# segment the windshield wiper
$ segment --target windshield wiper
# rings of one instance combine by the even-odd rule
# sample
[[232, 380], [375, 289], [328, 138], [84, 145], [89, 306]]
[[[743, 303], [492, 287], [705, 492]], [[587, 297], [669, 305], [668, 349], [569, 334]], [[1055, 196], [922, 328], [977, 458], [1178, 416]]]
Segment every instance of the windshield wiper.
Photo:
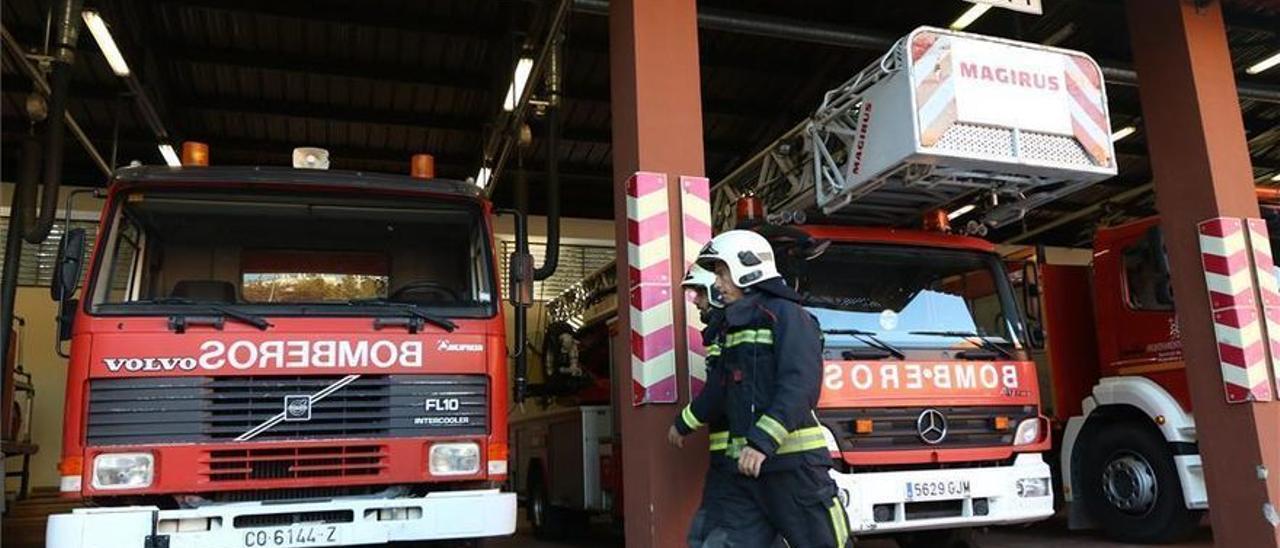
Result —
[[998, 344], [993, 342], [978, 334], [973, 332], [959, 331], [910, 331], [909, 334], [916, 335], [920, 335], [946, 337], [955, 337], [962, 338], [969, 342], [989, 351], [998, 353], [1010, 359], [1016, 359], [1013, 353]]
[[453, 332], [458, 327], [456, 323], [447, 318], [424, 311], [420, 306], [412, 303], [386, 300], [387, 299], [352, 299], [345, 303], [352, 306], [370, 306], [383, 307], [403, 312], [410, 316], [444, 329], [449, 332]]
[[875, 332], [866, 331], [857, 329], [823, 329], [822, 332], [828, 335], [845, 335], [854, 337], [865, 344], [872, 347], [886, 352], [898, 359], [905, 359], [905, 355], [902, 351], [880, 339]]
[[[168, 297], [164, 298], [134, 301], [129, 304], [172, 305], [179, 305], [196, 306], [208, 311], [214, 312], [226, 317], [252, 326], [261, 330], [265, 330], [273, 325], [263, 317], [236, 310], [228, 306], [214, 302], [200, 301], [178, 297]], [[185, 313], [178, 316], [184, 317], [190, 315]]]

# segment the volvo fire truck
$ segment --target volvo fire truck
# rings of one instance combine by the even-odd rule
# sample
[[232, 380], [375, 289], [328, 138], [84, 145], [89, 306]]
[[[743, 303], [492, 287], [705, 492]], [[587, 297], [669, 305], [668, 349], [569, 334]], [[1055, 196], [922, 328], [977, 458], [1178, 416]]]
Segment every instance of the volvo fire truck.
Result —
[[[1062, 488], [1073, 528], [1099, 527], [1114, 539], [1130, 542], [1162, 543], [1175, 541], [1195, 531], [1209, 506], [1172, 287], [1158, 217], [1150, 217], [1097, 230], [1090, 261], [1072, 261], [1070, 253], [1053, 253], [1051, 249], [1038, 254], [1038, 301], [1030, 304], [1039, 311], [1046, 336], [1048, 364], [1052, 370], [1056, 418], [1065, 425], [1061, 452]], [[1272, 189], [1258, 189], [1258, 198], [1274, 252], [1280, 237], [1280, 196]], [[1092, 289], [1092, 300], [1080, 298]]]
[[[63, 238], [52, 293], [62, 304], [60, 331], [69, 351], [60, 490], [89, 506], [49, 518], [46, 544], [52, 548], [347, 546], [403, 541], [470, 539], [511, 534], [515, 529], [516, 495], [500, 490], [507, 473], [507, 350], [493, 239], [493, 207], [473, 183], [434, 178], [428, 157], [414, 157], [414, 176], [328, 170], [326, 153], [316, 149], [295, 151], [295, 168], [207, 166], [208, 149], [191, 143], [181, 167], [127, 167], [113, 175], [88, 267], [81, 263], [85, 232], [74, 228]], [[78, 298], [73, 296], [82, 269], [87, 277]]]
[[[825, 333], [823, 389], [818, 411], [835, 465], [834, 471], [854, 534], [893, 534], [906, 546], [942, 546], [976, 526], [1033, 522], [1053, 515], [1050, 469], [1041, 455], [1050, 448], [1048, 420], [1041, 411], [1036, 366], [1028, 354], [1024, 325], [1003, 263], [990, 242], [976, 237], [1020, 219], [1022, 213], [1116, 174], [1104, 90], [1098, 65], [1079, 52], [931, 28], [920, 28], [903, 38], [885, 55], [826, 95], [819, 110], [714, 186], [712, 215], [719, 231], [767, 219], [760, 231], [773, 238], [784, 277], [798, 290]], [[547, 306], [550, 319], [542, 349], [552, 411], [513, 421], [513, 479], [529, 500], [534, 527], [558, 532], [579, 511], [607, 511], [620, 493], [616, 476], [619, 439], [610, 428], [607, 382], [617, 296], [611, 268], [592, 275]]]

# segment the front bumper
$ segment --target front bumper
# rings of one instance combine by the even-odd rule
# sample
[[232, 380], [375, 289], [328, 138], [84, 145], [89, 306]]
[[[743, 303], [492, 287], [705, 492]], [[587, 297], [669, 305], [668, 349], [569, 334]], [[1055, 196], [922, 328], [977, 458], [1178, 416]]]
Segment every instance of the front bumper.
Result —
[[[216, 504], [193, 509], [160, 510], [152, 506], [77, 509], [71, 513], [50, 516], [47, 527], [46, 546], [50, 548], [140, 548], [166, 545], [172, 548], [198, 548], [344, 546], [402, 541], [486, 537], [514, 534], [516, 522], [516, 495], [492, 489], [432, 493], [422, 497], [384, 498], [346, 498], [309, 502]], [[146, 542], [151, 535], [167, 536], [167, 544]]]
[[[851, 531], [864, 534], [1025, 523], [1047, 518], [1054, 514], [1052, 491], [1045, 496], [1020, 497], [1016, 483], [1020, 479], [1042, 479], [1052, 485], [1050, 469], [1039, 454], [1019, 454], [1010, 466], [845, 474], [832, 471], [831, 475], [840, 489], [850, 523]], [[919, 502], [907, 501], [908, 483], [945, 482], [958, 479], [969, 480], [970, 489], [967, 495]], [[980, 501], [985, 501], [987, 512], [982, 514]], [[876, 515], [876, 507], [880, 507], [880, 517]]]

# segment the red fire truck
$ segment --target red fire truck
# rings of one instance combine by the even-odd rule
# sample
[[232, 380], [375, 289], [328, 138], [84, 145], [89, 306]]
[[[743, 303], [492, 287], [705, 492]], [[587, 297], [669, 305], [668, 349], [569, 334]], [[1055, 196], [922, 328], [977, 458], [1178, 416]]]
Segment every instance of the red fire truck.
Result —
[[433, 178], [425, 162], [415, 161], [415, 177], [316, 169], [328, 166], [324, 153], [311, 150], [293, 167], [124, 167], [113, 176], [81, 296], [71, 298], [80, 276], [85, 233], [74, 229], [63, 238], [53, 295], [62, 302], [61, 333], [70, 342], [60, 490], [91, 506], [49, 518], [47, 542], [49, 547], [229, 547], [350, 545], [435, 539], [470, 539], [513, 533], [515, 527], [516, 495], [499, 490], [507, 474], [508, 372], [504, 320], [497, 284], [491, 206], [474, 184]]
[[[1157, 216], [1097, 230], [1091, 264], [1075, 264], [1043, 252], [1039, 267], [1040, 304], [1056, 405], [1055, 419], [1065, 424], [1061, 454], [1062, 486], [1073, 528], [1100, 527], [1113, 538], [1133, 542], [1170, 542], [1194, 532], [1208, 503], [1169, 272]], [[1280, 237], [1280, 206], [1274, 191], [1259, 190], [1259, 200], [1274, 247]], [[1093, 301], [1081, 298], [1092, 286]]]
[[[817, 414], [826, 431], [851, 529], [858, 534], [894, 534], [907, 546], [941, 546], [975, 526], [1031, 522], [1053, 515], [1050, 469], [1041, 455], [1050, 448], [1048, 420], [1041, 412], [1036, 366], [1028, 353], [1024, 325], [1004, 266], [991, 243], [974, 236], [1017, 220], [1021, 213], [1115, 174], [1101, 73], [1089, 57], [1077, 52], [923, 27], [904, 37], [891, 51], [829, 93], [817, 111], [714, 186], [712, 214], [722, 231], [750, 217], [788, 226], [775, 241], [784, 276], [801, 293], [826, 334], [824, 385]], [[612, 498], [607, 473], [615, 464], [616, 443], [658, 443], [662, 440], [620, 440], [597, 427], [588, 398], [573, 397], [571, 411], [512, 424], [564, 434], [527, 449], [513, 434], [513, 473], [523, 492], [527, 484], [536, 525], [540, 516], [564, 517], [563, 509], [599, 509]], [[608, 315], [596, 312], [617, 296], [583, 285], [564, 299], [585, 302], [578, 314], [562, 315], [569, 326], [544, 342], [550, 370], [581, 379], [580, 386], [588, 390], [607, 366], [594, 365], [589, 355], [609, 356]], [[594, 348], [572, 350], [574, 336]]]

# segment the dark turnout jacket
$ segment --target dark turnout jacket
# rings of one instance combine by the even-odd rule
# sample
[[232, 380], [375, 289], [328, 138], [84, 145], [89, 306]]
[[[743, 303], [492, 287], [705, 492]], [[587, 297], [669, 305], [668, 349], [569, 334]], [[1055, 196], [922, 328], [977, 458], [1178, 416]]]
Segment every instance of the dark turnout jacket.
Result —
[[725, 456], [735, 460], [744, 445], [749, 445], [767, 455], [762, 472], [789, 469], [804, 465], [831, 465], [825, 439], [814, 413], [820, 395], [822, 374], [822, 336], [817, 322], [799, 303], [800, 297], [779, 279], [758, 283], [744, 297], [726, 307], [723, 341], [719, 365], [725, 378], [724, 408], [729, 424], [729, 446]]
[[[710, 450], [713, 454], [723, 453], [728, 446], [728, 419], [724, 412], [725, 378], [719, 363], [722, 351], [721, 340], [724, 328], [724, 314], [722, 309], [711, 309], [704, 317], [705, 326], [701, 333], [703, 345], [706, 350], [706, 379], [702, 390], [682, 411], [675, 419], [675, 428], [684, 436], [705, 425], [709, 428]], [[712, 465], [723, 464], [724, 459], [712, 458]]]

